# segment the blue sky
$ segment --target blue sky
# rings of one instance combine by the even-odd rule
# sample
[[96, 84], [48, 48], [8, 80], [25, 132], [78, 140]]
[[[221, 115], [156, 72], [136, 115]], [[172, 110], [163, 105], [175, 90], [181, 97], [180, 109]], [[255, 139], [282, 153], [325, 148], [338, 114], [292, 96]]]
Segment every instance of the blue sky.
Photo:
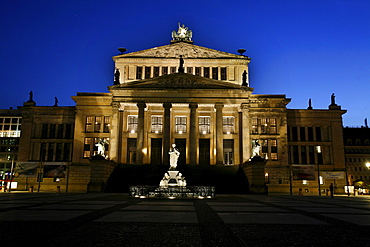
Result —
[[370, 0], [281, 0], [179, 1], [174, 0], [154, 1], [126, 1], [110, 0], [94, 1], [62, 0], [1, 0], [0, 5], [0, 81], [3, 89], [0, 95], [0, 109], [19, 106], [28, 100], [30, 90], [34, 91], [34, 99], [39, 106], [54, 104], [54, 97], [58, 97], [60, 106], [75, 105], [70, 98], [78, 92], [107, 92], [107, 86], [112, 85], [114, 65], [111, 57], [118, 54], [117, 47], [124, 47], [131, 52], [169, 44], [172, 30], [176, 30], [178, 21], [183, 23], [193, 31], [194, 44], [232, 53], [241, 48], [248, 50], [245, 54], [252, 58], [250, 66], [250, 82], [255, 94], [284, 94], [293, 101], [287, 107], [294, 109], [306, 109], [310, 98], [315, 109], [326, 109], [330, 103], [330, 95], [335, 92], [337, 104], [348, 111], [343, 117], [345, 126], [362, 126], [365, 118], [369, 116], [370, 94]]

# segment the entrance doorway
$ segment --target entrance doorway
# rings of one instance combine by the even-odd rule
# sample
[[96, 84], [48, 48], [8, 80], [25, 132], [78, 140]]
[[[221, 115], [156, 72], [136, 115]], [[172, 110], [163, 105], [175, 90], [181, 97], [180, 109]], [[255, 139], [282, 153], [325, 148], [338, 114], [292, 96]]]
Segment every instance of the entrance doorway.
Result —
[[175, 139], [175, 143], [178, 150], [179, 150], [180, 154], [177, 165], [186, 165], [186, 139], [184, 138], [182, 139]]
[[151, 141], [151, 164], [155, 164], [157, 165], [162, 163], [162, 139], [160, 138], [152, 138]]
[[136, 157], [137, 139], [135, 138], [128, 138], [127, 141], [128, 145], [127, 146], [127, 163], [130, 164], [135, 164], [136, 162]]
[[224, 157], [224, 161], [223, 161], [225, 166], [229, 166], [234, 164], [233, 159], [234, 139], [226, 139], [224, 140], [223, 141], [223, 147]]
[[199, 165], [210, 165], [210, 139], [199, 139]]

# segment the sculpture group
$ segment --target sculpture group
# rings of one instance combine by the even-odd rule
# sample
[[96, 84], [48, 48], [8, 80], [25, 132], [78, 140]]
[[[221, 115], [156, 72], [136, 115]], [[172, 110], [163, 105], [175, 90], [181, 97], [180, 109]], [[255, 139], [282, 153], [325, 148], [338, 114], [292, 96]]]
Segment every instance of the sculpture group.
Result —
[[180, 23], [178, 23], [178, 29], [177, 33], [174, 29], [174, 31], [172, 31], [172, 38], [173, 40], [184, 41], [191, 41], [192, 37], [192, 31], [187, 28], [189, 27], [185, 27], [184, 23], [181, 27]]

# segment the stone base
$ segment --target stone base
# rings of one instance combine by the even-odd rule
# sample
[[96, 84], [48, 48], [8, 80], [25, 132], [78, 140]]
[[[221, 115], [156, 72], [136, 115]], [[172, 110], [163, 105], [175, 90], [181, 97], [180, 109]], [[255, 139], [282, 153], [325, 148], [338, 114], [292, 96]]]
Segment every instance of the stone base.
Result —
[[200, 186], [178, 187], [168, 187], [142, 186], [131, 186], [129, 189], [130, 196], [138, 198], [166, 198], [173, 199], [177, 198], [182, 199], [192, 199], [196, 198], [200, 199], [207, 198], [215, 198], [215, 187], [211, 186]]

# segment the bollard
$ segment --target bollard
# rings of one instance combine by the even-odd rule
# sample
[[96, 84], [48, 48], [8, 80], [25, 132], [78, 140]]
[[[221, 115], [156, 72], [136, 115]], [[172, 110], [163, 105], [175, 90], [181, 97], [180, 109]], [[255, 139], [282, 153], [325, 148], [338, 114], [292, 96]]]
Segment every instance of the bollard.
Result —
[[299, 188], [299, 195], [303, 195], [302, 190], [302, 188]]
[[32, 186], [30, 186], [29, 191], [30, 193], [34, 193], [33, 192], [34, 187]]
[[60, 193], [60, 186], [57, 186], [56, 192], [59, 193]]

